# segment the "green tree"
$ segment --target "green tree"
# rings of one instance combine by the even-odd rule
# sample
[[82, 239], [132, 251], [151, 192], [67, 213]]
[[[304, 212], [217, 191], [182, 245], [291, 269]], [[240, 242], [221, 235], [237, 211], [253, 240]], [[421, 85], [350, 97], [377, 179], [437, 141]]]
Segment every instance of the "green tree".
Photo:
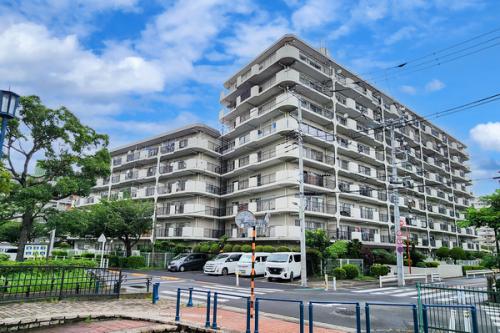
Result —
[[335, 259], [341, 258], [345, 257], [348, 252], [348, 241], [344, 240], [337, 240], [329, 246], [326, 250], [327, 255], [332, 258]]
[[327, 256], [326, 255], [326, 249], [330, 244], [330, 242], [328, 236], [325, 231], [326, 230], [321, 229], [318, 229], [314, 230], [306, 230], [306, 246], [310, 248], [314, 249], [318, 251], [321, 257]]
[[[10, 208], [1, 210], [0, 221], [6, 221], [15, 217], [21, 219], [21, 227], [17, 260], [22, 261], [24, 248], [32, 231], [35, 219], [47, 217], [51, 210], [47, 205], [52, 200], [58, 200], [74, 195], [85, 196], [89, 194], [98, 177], [104, 177], [109, 175], [110, 154], [106, 148], [108, 141], [108, 137], [97, 133], [89, 127], [82, 124], [79, 120], [71, 111], [64, 107], [53, 109], [44, 106], [39, 97], [35, 96], [20, 97], [20, 108], [18, 118], [9, 121], [5, 140], [6, 146], [6, 161], [5, 166], [11, 175], [12, 185], [10, 195], [0, 198], [0, 206]], [[35, 165], [43, 172], [37, 173], [31, 172]]]
[[153, 204], [148, 201], [144, 201], [128, 199], [110, 201], [105, 200], [88, 207], [61, 212], [57, 212], [49, 216], [47, 223], [47, 228], [55, 228], [59, 235], [74, 236], [89, 236], [98, 237], [102, 232], [107, 237], [121, 240], [124, 244], [127, 258], [132, 255], [132, 247], [139, 241], [141, 236], [151, 230], [153, 219]]
[[500, 225], [500, 189], [498, 189], [490, 195], [480, 197], [480, 201], [486, 206], [481, 208], [469, 207], [465, 212], [465, 220], [459, 222], [459, 226], [464, 227], [472, 226], [477, 228], [482, 227], [489, 227], [494, 231], [497, 254], [500, 253], [499, 237], [500, 233], [499, 231]]
[[0, 241], [3, 241], [11, 243], [16, 243], [18, 240], [21, 227], [21, 223], [13, 221], [9, 221], [0, 225]]
[[5, 169], [3, 165], [0, 160], [0, 196], [2, 196], [6, 195], [10, 192], [11, 188], [11, 178], [9, 172]]
[[449, 256], [454, 260], [455, 264], [457, 260], [461, 260], [466, 258], [466, 256], [465, 252], [462, 248], [458, 247], [453, 247], [449, 252]]
[[347, 254], [348, 252], [348, 257], [351, 258], [361, 259], [362, 257], [362, 249], [363, 245], [362, 244], [359, 240], [355, 239], [348, 243]]
[[450, 257], [450, 249], [447, 247], [441, 247], [437, 249], [435, 253], [436, 257], [440, 259], [440, 260], [444, 260]]

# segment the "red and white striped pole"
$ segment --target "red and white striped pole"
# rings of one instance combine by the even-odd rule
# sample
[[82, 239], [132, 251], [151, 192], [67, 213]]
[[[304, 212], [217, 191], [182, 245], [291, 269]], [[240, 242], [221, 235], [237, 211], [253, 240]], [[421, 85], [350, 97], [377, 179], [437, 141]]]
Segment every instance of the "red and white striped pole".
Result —
[[255, 223], [252, 227], [252, 246], [251, 267], [251, 280], [250, 285], [251, 291], [250, 295], [251, 303], [251, 316], [253, 319], [254, 311], [254, 305], [255, 297], [254, 293], [255, 283], [255, 258], [256, 238], [256, 228]]

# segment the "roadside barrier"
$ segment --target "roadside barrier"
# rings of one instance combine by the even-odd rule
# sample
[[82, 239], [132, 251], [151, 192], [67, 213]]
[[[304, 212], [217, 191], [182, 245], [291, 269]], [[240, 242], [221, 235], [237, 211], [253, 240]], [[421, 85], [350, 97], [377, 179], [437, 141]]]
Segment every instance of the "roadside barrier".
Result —
[[279, 299], [275, 298], [256, 298], [255, 302], [254, 333], [259, 333], [259, 306], [261, 301], [283, 302], [288, 303], [298, 303], [299, 305], [299, 321], [300, 333], [304, 333], [304, 302], [300, 300]]
[[350, 305], [355, 305], [356, 315], [356, 331], [357, 333], [361, 333], [361, 319], [360, 306], [359, 302], [350, 302], [316, 301], [311, 301], [309, 302], [308, 311], [309, 311], [308, 315], [308, 319], [309, 333], [313, 333], [314, 331], [314, 321], [313, 316], [314, 318], [313, 309], [313, 305], [316, 304], [333, 305], [337, 304]]
[[251, 333], [250, 329], [251, 323], [250, 315], [251, 313], [251, 302], [250, 297], [246, 296], [237, 296], [233, 294], [226, 293], [214, 292], [213, 309], [212, 325], [212, 329], [217, 329], [217, 317], [218, 299], [218, 295], [227, 296], [239, 297], [243, 299], [246, 299], [246, 328], [245, 333]]
[[371, 331], [370, 307], [371, 306], [382, 306], [405, 307], [412, 307], [413, 321], [414, 333], [419, 333], [418, 318], [417, 305], [415, 304], [401, 303], [393, 303], [373, 302], [369, 302], [365, 303], [365, 315], [366, 333], [370, 333]]
[[180, 321], [180, 303], [181, 295], [182, 291], [187, 291], [189, 292], [189, 296], [188, 305], [190, 301], [192, 307], [192, 293], [194, 292], [199, 293], [203, 293], [207, 295], [206, 302], [206, 313], [205, 328], [210, 328], [210, 311], [211, 295], [211, 291], [202, 290], [198, 290], [193, 288], [179, 288], [177, 289], [176, 306], [176, 310], [175, 321], [178, 322]]
[[[467, 332], [471, 331], [473, 333], [478, 333], [480, 332], [478, 327], [477, 312], [476, 306], [472, 305], [453, 305], [431, 304], [422, 304], [423, 320], [423, 325], [424, 333], [429, 333], [429, 327], [433, 330], [438, 330], [442, 331], [445, 330], [449, 332], [460, 332], [454, 328], [450, 329], [437, 327], [433, 327], [429, 324], [428, 311], [433, 308], [448, 309], [457, 310], [455, 309], [470, 310], [471, 315], [470, 319], [471, 319], [470, 327], [465, 327], [465, 330], [461, 330], [461, 332]], [[467, 321], [464, 325], [470, 325]]]

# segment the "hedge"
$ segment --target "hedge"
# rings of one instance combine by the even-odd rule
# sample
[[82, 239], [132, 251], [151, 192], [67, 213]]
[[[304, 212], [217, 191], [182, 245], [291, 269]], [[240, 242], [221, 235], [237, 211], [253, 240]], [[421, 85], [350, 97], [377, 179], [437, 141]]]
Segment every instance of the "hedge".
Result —
[[483, 270], [487, 267], [482, 266], [478, 266], [477, 265], [473, 266], [462, 266], [462, 272], [465, 277], [466, 273], [465, 272], [469, 270]]
[[245, 244], [241, 246], [241, 252], [250, 252], [252, 251], [252, 247], [250, 245], [246, 244]]
[[264, 246], [263, 247], [263, 252], [267, 252], [271, 253], [276, 252], [280, 252], [272, 246], [270, 245], [266, 245]]
[[128, 257], [123, 257], [119, 259], [119, 263], [120, 267], [125, 268], [140, 268], [146, 266], [145, 258], [141, 256], [132, 256]]
[[384, 276], [386, 275], [390, 272], [390, 268], [388, 266], [379, 264], [375, 264], [371, 266], [370, 271], [371, 275], [376, 276], [374, 277]]
[[359, 270], [358, 266], [352, 264], [348, 264], [341, 267], [346, 271], [346, 278], [348, 279], [352, 279], [356, 278], [359, 274]]
[[276, 252], [290, 252], [290, 248], [286, 246], [279, 246], [276, 248]]
[[63, 250], [53, 250], [52, 252], [52, 256], [57, 256], [66, 257], [68, 256], [68, 252]]
[[6, 254], [2, 253], [0, 253], [0, 262], [6, 261], [10, 260], [10, 256]]
[[237, 244], [232, 247], [232, 252], [239, 252], [243, 251], [241, 249], [241, 245]]
[[333, 270], [333, 274], [336, 278], [337, 279], [341, 280], [346, 278], [347, 274], [345, 269], [340, 267], [338, 267]]
[[440, 264], [440, 263], [436, 261], [432, 261], [430, 262], [424, 262], [425, 266], [431, 268], [435, 268], [439, 266]]
[[80, 256], [83, 258], [93, 259], [95, 258], [95, 254], [93, 253], [85, 253]]

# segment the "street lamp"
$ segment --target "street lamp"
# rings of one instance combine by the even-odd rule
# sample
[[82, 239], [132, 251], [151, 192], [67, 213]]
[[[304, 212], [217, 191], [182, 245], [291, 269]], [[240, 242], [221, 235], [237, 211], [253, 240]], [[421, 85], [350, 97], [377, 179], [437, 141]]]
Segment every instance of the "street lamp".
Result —
[[10, 91], [0, 90], [0, 116], [2, 119], [1, 129], [0, 136], [0, 159], [2, 158], [3, 152], [3, 144], [8, 120], [9, 120], [15, 117], [15, 113], [18, 106], [19, 95]]

